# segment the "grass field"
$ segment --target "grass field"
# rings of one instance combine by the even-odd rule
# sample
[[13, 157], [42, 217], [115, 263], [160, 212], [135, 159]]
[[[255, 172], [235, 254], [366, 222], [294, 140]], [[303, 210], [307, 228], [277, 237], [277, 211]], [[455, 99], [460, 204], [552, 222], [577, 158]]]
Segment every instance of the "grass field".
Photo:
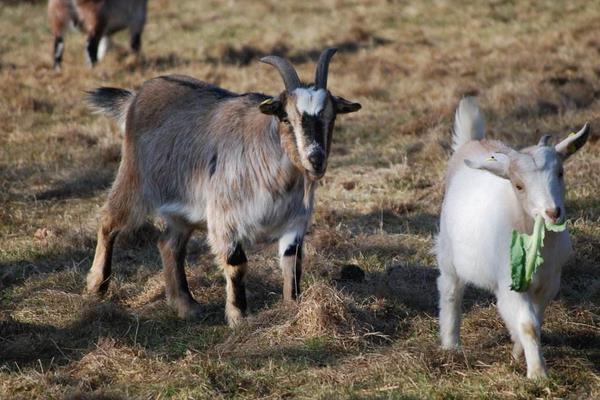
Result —
[[[116, 35], [114, 47], [94, 71], [84, 64], [82, 34], [68, 34], [62, 73], [51, 70], [51, 39], [45, 17], [45, 1], [0, 1], [0, 384], [0, 399], [64, 398], [79, 399], [314, 398], [376, 398], [380, 399], [461, 398], [600, 398], [600, 143], [600, 4], [587, 1], [491, 2], [363, 0], [289, 1], [150, 0], [141, 61], [128, 56], [126, 34]], [[251, 313], [247, 322], [233, 332], [224, 323], [224, 281], [209, 252], [201, 231], [192, 240], [187, 261], [191, 290], [205, 308], [205, 318], [195, 322], [180, 321], [165, 302], [155, 231], [151, 226], [119, 240], [115, 253], [114, 278], [107, 297], [101, 302], [83, 296], [85, 276], [93, 257], [97, 214], [116, 171], [120, 155], [120, 132], [108, 118], [90, 113], [82, 100], [84, 91], [102, 85], [136, 88], [146, 79], [166, 73], [188, 74], [235, 91], [279, 92], [283, 86], [274, 69], [258, 62], [259, 56], [274, 53], [290, 57], [303, 77], [311, 80], [318, 51], [331, 44], [341, 49], [331, 63], [329, 86], [334, 93], [362, 103], [362, 111], [339, 119], [329, 169], [317, 192], [317, 206], [306, 247], [304, 294], [298, 305], [286, 306], [281, 302], [281, 282], [274, 246], [251, 252], [248, 284]], [[511, 360], [511, 342], [495, 309], [493, 297], [473, 289], [466, 294], [462, 352], [450, 353], [438, 349], [435, 277], [437, 273], [431, 250], [443, 193], [442, 179], [449, 154], [449, 131], [457, 102], [464, 94], [477, 94], [487, 115], [490, 135], [518, 146], [535, 143], [542, 132], [562, 137], [590, 120], [594, 134], [589, 144], [566, 166], [567, 206], [576, 254], [565, 268], [560, 296], [549, 308], [541, 336], [551, 378], [536, 382], [525, 380], [525, 363]], [[367, 273], [363, 282], [341, 280], [340, 271], [345, 265], [357, 265]]]

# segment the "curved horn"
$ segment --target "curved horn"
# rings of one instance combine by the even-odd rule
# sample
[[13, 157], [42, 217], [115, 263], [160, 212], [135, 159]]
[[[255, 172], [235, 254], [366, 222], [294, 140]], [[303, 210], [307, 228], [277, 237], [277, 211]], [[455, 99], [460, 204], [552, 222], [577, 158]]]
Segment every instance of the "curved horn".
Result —
[[335, 48], [326, 48], [321, 54], [318, 61], [316, 69], [315, 78], [315, 87], [319, 89], [326, 89], [327, 87], [328, 70], [330, 61], [332, 56], [336, 53], [337, 49]]
[[513, 158], [519, 154], [519, 152], [508, 146], [503, 144], [500, 145], [502, 146], [496, 149], [495, 150], [496, 153], [503, 154], [509, 157], [509, 158]]
[[294, 68], [290, 62], [278, 56], [267, 56], [260, 59], [261, 62], [274, 66], [279, 72], [284, 82], [287, 91], [292, 91], [297, 88], [301, 85], [300, 80]]
[[548, 146], [549, 144], [549, 140], [551, 139], [551, 135], [546, 134], [541, 137], [538, 143], [538, 146]]

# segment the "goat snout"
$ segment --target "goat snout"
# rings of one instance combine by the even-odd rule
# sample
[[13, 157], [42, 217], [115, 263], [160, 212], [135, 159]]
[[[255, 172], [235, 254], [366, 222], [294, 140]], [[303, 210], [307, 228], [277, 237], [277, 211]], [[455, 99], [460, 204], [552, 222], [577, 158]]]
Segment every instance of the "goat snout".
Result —
[[320, 173], [323, 172], [325, 165], [325, 155], [323, 151], [321, 150], [317, 150], [312, 152], [307, 157], [313, 168], [316, 173]]
[[561, 216], [561, 208], [559, 207], [555, 207], [553, 208], [549, 208], [545, 210], [546, 215], [555, 223], [558, 221]]

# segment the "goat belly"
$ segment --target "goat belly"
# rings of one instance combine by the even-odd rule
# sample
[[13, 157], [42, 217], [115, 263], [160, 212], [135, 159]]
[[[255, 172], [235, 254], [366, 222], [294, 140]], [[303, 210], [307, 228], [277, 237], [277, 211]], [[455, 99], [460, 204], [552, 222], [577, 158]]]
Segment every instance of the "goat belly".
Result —
[[241, 241], [249, 245], [271, 243], [277, 240], [286, 233], [291, 231], [300, 232], [304, 232], [309, 218], [309, 212], [304, 206], [302, 200], [302, 194], [298, 193], [276, 199], [271, 202], [256, 204], [251, 204], [245, 208], [249, 211], [244, 215], [239, 216], [238, 234]]

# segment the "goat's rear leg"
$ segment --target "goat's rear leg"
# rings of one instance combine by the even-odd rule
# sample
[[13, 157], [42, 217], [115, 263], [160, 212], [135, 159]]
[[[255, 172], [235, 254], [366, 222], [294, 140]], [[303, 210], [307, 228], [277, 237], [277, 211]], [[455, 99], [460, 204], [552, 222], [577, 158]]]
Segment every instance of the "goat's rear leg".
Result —
[[187, 243], [194, 229], [186, 225], [170, 224], [159, 240], [158, 247], [161, 255], [164, 271], [166, 295], [167, 302], [176, 309], [179, 317], [185, 319], [193, 319], [198, 318], [201, 314], [201, 306], [194, 299], [189, 289], [187, 279], [185, 273], [185, 260]]
[[439, 317], [441, 342], [444, 349], [457, 349], [460, 345], [461, 307], [465, 286], [456, 275], [446, 272], [442, 270], [437, 282], [439, 293], [439, 304], [440, 312]]
[[102, 294], [106, 292], [110, 281], [112, 260], [112, 254], [115, 241], [119, 232], [123, 225], [123, 221], [115, 217], [108, 206], [102, 212], [99, 228], [97, 234], [97, 244], [93, 264], [87, 276], [87, 291], [91, 294]]
[[141, 51], [142, 45], [142, 35], [144, 27], [145, 21], [145, 13], [139, 16], [132, 21], [129, 28], [130, 38], [130, 47], [133, 54], [133, 63], [140, 63], [143, 59]]
[[50, 28], [54, 38], [53, 61], [53, 68], [58, 71], [61, 69], [61, 66], [64, 48], [64, 34], [67, 23], [71, 20], [70, 10], [66, 2], [59, 0], [49, 0], [48, 5], [48, 17]]
[[132, 30], [130, 36], [130, 46], [133, 53], [137, 56], [139, 56], [141, 49], [142, 44], [141, 39], [142, 33], [141, 29], [137, 30]]

